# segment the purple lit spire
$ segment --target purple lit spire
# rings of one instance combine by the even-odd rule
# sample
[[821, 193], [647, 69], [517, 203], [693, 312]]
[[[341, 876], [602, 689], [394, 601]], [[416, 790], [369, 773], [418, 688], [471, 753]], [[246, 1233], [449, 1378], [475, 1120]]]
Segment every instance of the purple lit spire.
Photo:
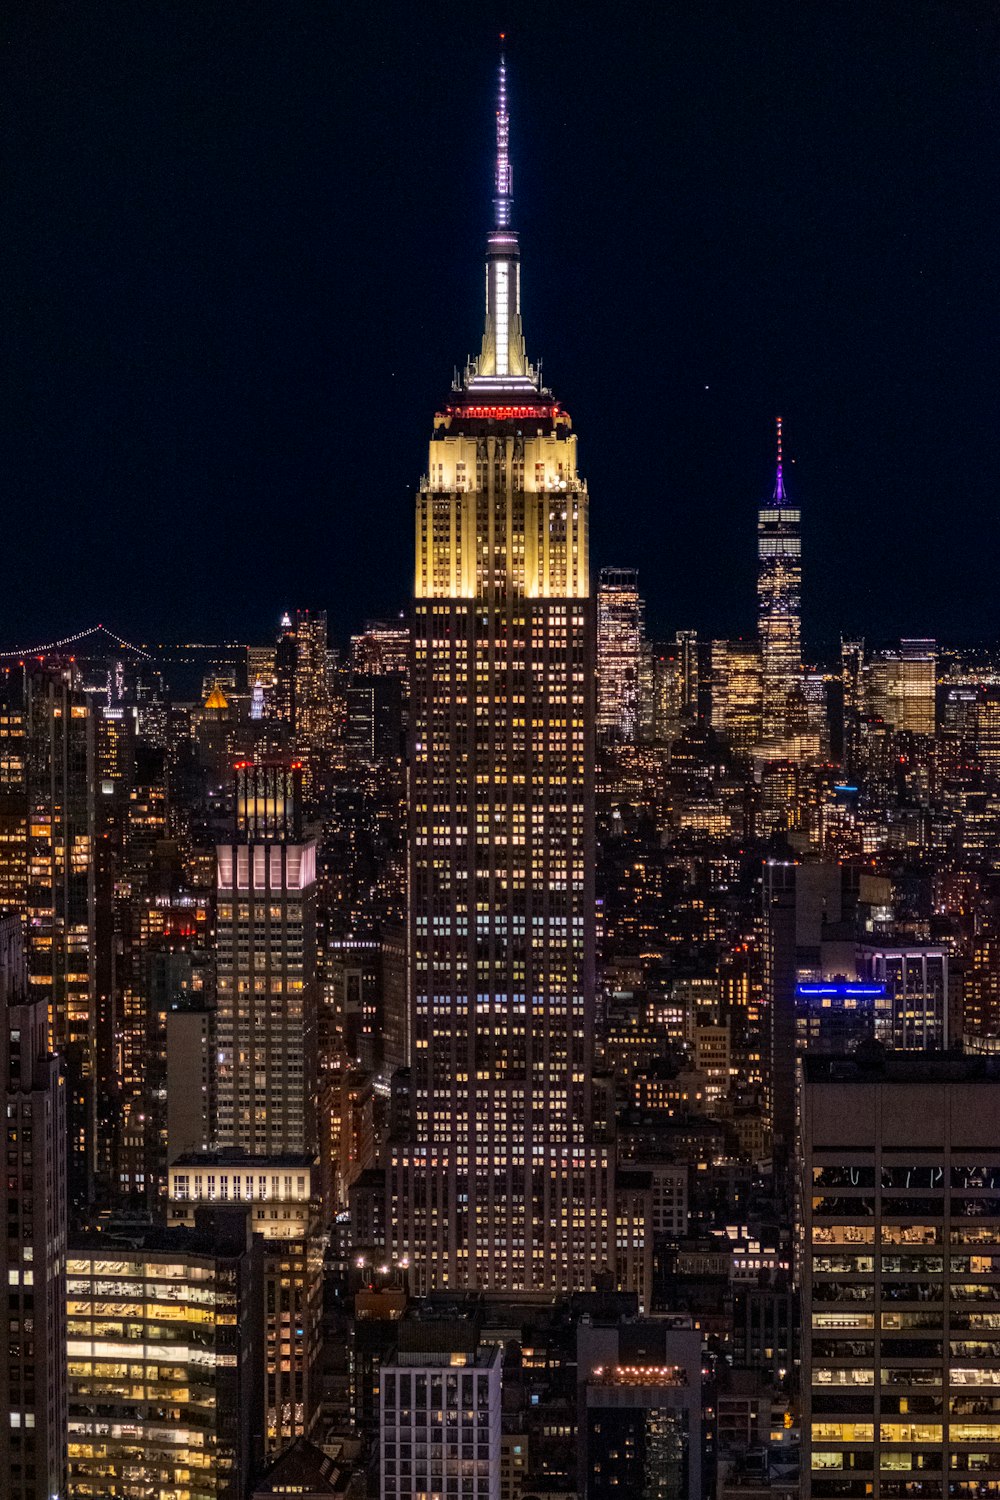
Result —
[[[494, 228], [504, 229], [510, 227], [512, 202], [512, 171], [509, 156], [509, 119], [507, 101], [507, 87], [505, 57], [501, 51], [499, 66], [497, 110], [496, 114], [497, 136], [497, 151], [495, 181], [494, 216]], [[505, 33], [500, 34], [501, 43], [505, 40]]]
[[777, 452], [776, 479], [772, 499], [772, 503], [777, 506], [782, 506], [786, 499], [783, 480], [782, 420], [779, 415], [776, 419], [777, 439]]

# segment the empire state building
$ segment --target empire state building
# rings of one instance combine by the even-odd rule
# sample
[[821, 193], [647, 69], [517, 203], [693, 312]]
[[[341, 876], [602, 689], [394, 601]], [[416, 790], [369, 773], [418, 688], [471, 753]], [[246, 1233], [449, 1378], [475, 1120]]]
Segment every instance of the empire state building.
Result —
[[588, 565], [588, 492], [579, 474], [571, 420], [527, 360], [522, 325], [518, 235], [513, 228], [506, 71], [501, 58], [497, 106], [497, 150], [493, 224], [487, 238], [485, 325], [480, 352], [434, 418], [427, 468], [416, 498], [409, 818], [409, 933], [412, 1058], [409, 1129], [391, 1149], [387, 1180], [390, 1239], [396, 1256], [409, 1256], [415, 1291], [464, 1286], [503, 1290], [588, 1288], [614, 1261], [609, 1147], [594, 1140], [591, 1088], [595, 965], [594, 832], [594, 629]]

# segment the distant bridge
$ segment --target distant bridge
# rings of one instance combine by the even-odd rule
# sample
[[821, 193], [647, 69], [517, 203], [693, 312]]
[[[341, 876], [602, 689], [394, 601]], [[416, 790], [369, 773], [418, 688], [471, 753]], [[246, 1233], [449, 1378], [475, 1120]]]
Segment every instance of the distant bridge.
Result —
[[22, 659], [30, 657], [38, 657], [96, 636], [103, 636], [121, 648], [150, 659], [150, 653], [142, 647], [126, 641], [101, 623], [45, 644], [21, 647], [13, 650], [0, 651], [0, 660]]

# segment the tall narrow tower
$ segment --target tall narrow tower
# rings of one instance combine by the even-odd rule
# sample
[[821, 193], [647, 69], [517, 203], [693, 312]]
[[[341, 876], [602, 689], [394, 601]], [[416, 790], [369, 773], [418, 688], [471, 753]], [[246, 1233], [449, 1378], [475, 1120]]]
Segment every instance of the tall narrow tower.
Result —
[[800, 618], [801, 582], [800, 510], [791, 506], [785, 492], [783, 474], [782, 419], [777, 417], [777, 457], [775, 487], [770, 502], [758, 511], [758, 624], [762, 664], [762, 735], [764, 751], [781, 754], [791, 737], [795, 700], [802, 673]]
[[635, 744], [639, 738], [642, 672], [644, 653], [644, 602], [639, 592], [638, 573], [634, 568], [601, 568], [597, 594], [597, 730], [601, 742]]
[[480, 352], [435, 418], [427, 471], [417, 496], [410, 762], [410, 991], [413, 1057], [409, 1136], [391, 1151], [387, 1188], [393, 1250], [410, 1258], [416, 1288], [478, 1286], [497, 1289], [588, 1287], [613, 1257], [610, 1235], [608, 1151], [592, 1141], [591, 1077], [595, 954], [593, 740], [594, 625], [588, 573], [588, 493], [578, 471], [570, 419], [527, 361], [521, 323], [519, 241], [513, 228], [505, 64], [500, 58], [494, 219], [487, 239], [485, 328]]
[[217, 1139], [219, 1146], [267, 1155], [312, 1152], [317, 1146], [316, 1049], [316, 844], [300, 833], [301, 763], [240, 763], [236, 767], [237, 840], [217, 846], [217, 1024], [219, 1065], [217, 1079]]

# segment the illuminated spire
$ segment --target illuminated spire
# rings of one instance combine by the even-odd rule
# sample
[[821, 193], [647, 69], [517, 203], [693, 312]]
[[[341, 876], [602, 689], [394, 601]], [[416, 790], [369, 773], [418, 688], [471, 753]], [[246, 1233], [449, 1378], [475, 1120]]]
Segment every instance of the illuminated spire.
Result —
[[[494, 211], [494, 227], [498, 229], [509, 229], [511, 221], [512, 199], [512, 172], [509, 154], [509, 122], [505, 55], [501, 52], [499, 66], [498, 91], [496, 117], [497, 148], [496, 159]], [[501, 33], [501, 43], [505, 38], [505, 34]]]
[[466, 385], [481, 391], [523, 393], [538, 386], [536, 373], [528, 363], [522, 330], [520, 306], [520, 259], [517, 233], [512, 228], [512, 172], [509, 150], [509, 119], [505, 54], [500, 52], [496, 108], [496, 157], [492, 224], [487, 245], [485, 326], [480, 356], [467, 372]]
[[775, 505], [783, 505], [786, 499], [783, 480], [782, 419], [779, 415], [776, 419], [777, 447], [776, 480], [772, 498]]

